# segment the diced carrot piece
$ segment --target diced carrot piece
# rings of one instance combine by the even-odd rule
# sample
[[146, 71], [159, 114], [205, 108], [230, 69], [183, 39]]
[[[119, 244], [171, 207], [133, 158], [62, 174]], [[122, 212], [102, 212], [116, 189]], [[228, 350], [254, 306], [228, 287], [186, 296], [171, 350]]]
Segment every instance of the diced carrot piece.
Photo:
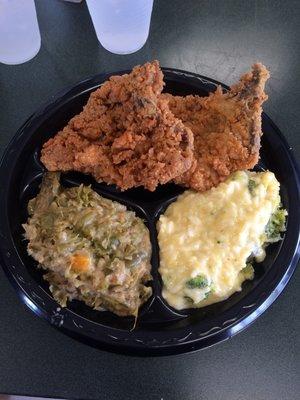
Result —
[[71, 257], [71, 268], [74, 272], [79, 273], [83, 273], [88, 271], [90, 262], [89, 257], [80, 254], [76, 254]]

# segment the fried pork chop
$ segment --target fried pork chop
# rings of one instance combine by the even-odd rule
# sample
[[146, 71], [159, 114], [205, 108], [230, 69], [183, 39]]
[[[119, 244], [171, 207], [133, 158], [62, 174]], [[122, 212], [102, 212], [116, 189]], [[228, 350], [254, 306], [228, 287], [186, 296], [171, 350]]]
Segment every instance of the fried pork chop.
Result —
[[154, 61], [134, 68], [131, 73], [120, 76], [113, 76], [99, 88], [91, 94], [87, 103], [80, 114], [72, 118], [64, 128], [44, 144], [41, 155], [41, 160], [49, 171], [66, 171], [73, 170], [92, 174], [97, 181], [116, 185], [123, 190], [134, 187], [143, 186], [153, 192], [158, 184], [163, 184], [185, 173], [191, 167], [193, 158], [193, 135], [190, 129], [171, 113], [168, 107], [168, 100], [160, 96], [164, 85], [163, 78], [158, 62]]
[[182, 120], [185, 125], [191, 129], [194, 135], [194, 155], [195, 159], [189, 171], [176, 178], [175, 182], [199, 191], [204, 191], [218, 185], [219, 182], [224, 181], [229, 174], [235, 171], [253, 168], [258, 163], [260, 144], [262, 103], [268, 98], [264, 92], [265, 83], [269, 76], [268, 70], [260, 63], [253, 65], [252, 71], [242, 76], [239, 82], [231, 87], [230, 91], [223, 94], [221, 87], [207, 97], [191, 96], [182, 97], [163, 94], [163, 98], [169, 100], [169, 106], [173, 114]]

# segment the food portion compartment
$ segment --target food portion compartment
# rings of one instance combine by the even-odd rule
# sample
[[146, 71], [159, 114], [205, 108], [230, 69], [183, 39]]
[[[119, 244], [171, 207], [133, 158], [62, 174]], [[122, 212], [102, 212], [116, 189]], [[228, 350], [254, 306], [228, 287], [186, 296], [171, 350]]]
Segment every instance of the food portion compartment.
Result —
[[[278, 270], [273, 268], [285, 240], [286, 232], [281, 232], [282, 240], [275, 243], [270, 243], [266, 249], [266, 256], [260, 263], [252, 259], [251, 261], [254, 271], [253, 279], [248, 278], [242, 283], [241, 290], [237, 290], [230, 294], [228, 298], [213, 304], [208, 304], [198, 308], [189, 308], [177, 309], [172, 307], [162, 293], [164, 285], [160, 273], [158, 281], [160, 286], [161, 300], [171, 311], [183, 317], [180, 324], [192, 324], [212, 318], [223, 313], [230, 312], [230, 310], [237, 308], [239, 304], [243, 303], [250, 308], [256, 305], [256, 301], [260, 301], [259, 297], [253, 300], [250, 295], [258, 289], [266, 279], [275, 279]], [[169, 206], [177, 200], [179, 196], [172, 196], [158, 207], [155, 214], [156, 226], [160, 216], [164, 214]], [[266, 157], [264, 157], [255, 168], [255, 172], [262, 172], [272, 168]], [[286, 201], [284, 184], [280, 191], [282, 202], [282, 207], [288, 210], [288, 205]], [[252, 275], [251, 269], [248, 275]], [[211, 251], [213, 254], [214, 250], [212, 247]], [[176, 252], [176, 247], [173, 251]]]
[[[22, 178], [22, 188], [20, 188], [19, 203], [20, 213], [12, 215], [11, 223], [15, 228], [13, 233], [15, 244], [24, 267], [33, 279], [45, 292], [45, 296], [53, 297], [49, 289], [49, 284], [43, 279], [44, 271], [38, 268], [37, 262], [27, 254], [27, 242], [24, 238], [24, 231], [21, 224], [25, 223], [28, 217], [27, 207], [29, 200], [36, 196], [39, 191], [42, 179], [42, 171], [37, 170], [34, 174], [30, 168], [26, 168]], [[121, 317], [116, 315], [111, 312], [94, 310], [86, 305], [81, 301], [74, 300], [68, 303], [67, 307], [75, 313], [85, 318], [87, 318], [102, 325], [120, 329], [130, 330], [134, 325], [135, 321], [135, 317]], [[92, 188], [101, 196], [107, 199], [112, 200], [124, 205], [130, 211], [134, 211], [136, 216], [142, 219], [149, 231], [150, 239], [154, 244], [155, 249], [155, 238], [151, 230], [151, 222], [147, 213], [138, 205], [119, 197], [117, 194], [112, 194], [98, 188]], [[152, 288], [153, 293], [147, 301], [140, 308], [138, 315], [138, 325], [143, 324], [143, 317], [151, 305], [157, 291], [155, 288], [155, 279], [146, 284]], [[67, 175], [62, 174], [61, 179], [62, 186], [66, 188], [81, 185], [81, 180], [75, 182], [68, 179]], [[151, 262], [152, 268], [151, 272], [154, 276], [157, 265], [157, 250], [153, 250]]]

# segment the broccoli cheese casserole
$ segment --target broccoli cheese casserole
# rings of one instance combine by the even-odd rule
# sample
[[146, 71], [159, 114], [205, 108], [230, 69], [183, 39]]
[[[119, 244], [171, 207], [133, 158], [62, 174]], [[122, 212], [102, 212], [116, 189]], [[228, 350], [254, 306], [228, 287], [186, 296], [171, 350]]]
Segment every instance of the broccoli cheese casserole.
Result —
[[160, 266], [159, 270], [163, 281], [163, 296], [170, 305], [179, 310], [184, 308], [201, 307], [226, 299], [235, 292], [241, 290], [242, 283], [247, 279], [253, 279], [254, 273], [251, 260], [261, 262], [265, 256], [265, 248], [268, 243], [275, 242], [281, 239], [280, 233], [285, 230], [286, 211], [280, 208], [279, 183], [272, 172], [257, 172], [239, 171], [215, 188], [203, 193], [188, 191], [184, 192], [175, 202], [171, 204], [160, 218], [157, 225], [160, 251]]
[[124, 206], [116, 202], [103, 198], [89, 187], [83, 185], [66, 189], [61, 187], [59, 183], [59, 175], [55, 173], [48, 173], [44, 176], [39, 195], [29, 202], [28, 209], [30, 217], [24, 226], [25, 236], [28, 241], [28, 252], [47, 272], [43, 277], [49, 282], [51, 291], [54, 297], [62, 306], [66, 305], [67, 300], [77, 299], [96, 309], [107, 309], [119, 315], [137, 315], [139, 307], [148, 299], [152, 292], [150, 287], [144, 285], [151, 279], [150, 270], [151, 247], [148, 230], [142, 220]]

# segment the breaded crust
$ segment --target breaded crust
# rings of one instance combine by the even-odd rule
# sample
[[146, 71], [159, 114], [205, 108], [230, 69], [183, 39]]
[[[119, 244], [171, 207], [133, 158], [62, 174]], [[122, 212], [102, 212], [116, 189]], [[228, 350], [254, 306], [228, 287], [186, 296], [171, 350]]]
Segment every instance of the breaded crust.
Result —
[[164, 184], [189, 170], [192, 164], [193, 156], [193, 135], [190, 129], [171, 113], [168, 107], [168, 100], [160, 97], [164, 85], [163, 76], [158, 61], [135, 67], [131, 73], [120, 76], [113, 76], [99, 88], [91, 94], [89, 100], [81, 113], [72, 118], [64, 128], [44, 144], [41, 155], [41, 160], [49, 171], [66, 171], [73, 170], [92, 174], [97, 181], [116, 185], [123, 190], [134, 187], [143, 186], [152, 191], [160, 184]]
[[169, 100], [169, 106], [174, 115], [182, 120], [185, 125], [191, 129], [194, 135], [194, 155], [195, 159], [189, 171], [176, 178], [175, 182], [199, 191], [204, 191], [209, 189], [225, 179], [231, 173], [238, 170], [253, 168], [258, 161], [260, 148], [262, 103], [267, 99], [264, 89], [266, 81], [269, 77], [269, 72], [262, 64], [258, 63], [252, 66], [252, 71], [242, 76], [239, 82], [231, 87], [230, 91], [223, 94], [221, 87], [207, 97], [191, 96], [181, 97], [163, 93], [162, 98]]

